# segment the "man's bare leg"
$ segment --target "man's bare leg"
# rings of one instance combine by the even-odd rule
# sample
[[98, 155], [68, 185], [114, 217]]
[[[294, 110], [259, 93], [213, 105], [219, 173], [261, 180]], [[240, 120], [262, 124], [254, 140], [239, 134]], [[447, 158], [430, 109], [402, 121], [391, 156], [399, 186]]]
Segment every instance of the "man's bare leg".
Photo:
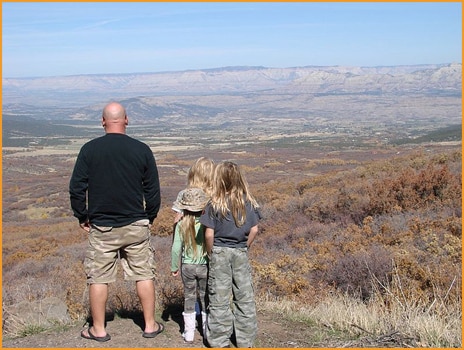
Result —
[[145, 327], [144, 332], [149, 333], [155, 332], [159, 330], [159, 325], [155, 321], [155, 289], [153, 280], [146, 280], [142, 281], [136, 281], [136, 290], [142, 306], [145, 323]]
[[106, 336], [105, 323], [106, 305], [108, 296], [108, 284], [99, 284], [90, 284], [89, 289], [89, 295], [90, 307], [92, 318], [92, 328], [91, 332], [93, 336], [98, 337], [102, 337]]

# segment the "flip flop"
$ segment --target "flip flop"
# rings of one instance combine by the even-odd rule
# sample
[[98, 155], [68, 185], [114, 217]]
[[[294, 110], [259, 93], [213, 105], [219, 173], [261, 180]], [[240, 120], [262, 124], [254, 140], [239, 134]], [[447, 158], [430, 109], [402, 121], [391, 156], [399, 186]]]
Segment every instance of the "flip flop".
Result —
[[159, 334], [164, 331], [164, 325], [156, 321], [155, 322], [157, 325], [158, 323], [158, 330], [153, 332], [143, 332], [142, 336], [145, 338], [154, 338]]
[[99, 337], [95, 336], [91, 333], [90, 328], [87, 329], [88, 335], [88, 336], [83, 333], [85, 331], [81, 331], [81, 337], [86, 339], [93, 340], [100, 342], [105, 342], [110, 340], [111, 338], [111, 337], [108, 333], [104, 336], [103, 337]]

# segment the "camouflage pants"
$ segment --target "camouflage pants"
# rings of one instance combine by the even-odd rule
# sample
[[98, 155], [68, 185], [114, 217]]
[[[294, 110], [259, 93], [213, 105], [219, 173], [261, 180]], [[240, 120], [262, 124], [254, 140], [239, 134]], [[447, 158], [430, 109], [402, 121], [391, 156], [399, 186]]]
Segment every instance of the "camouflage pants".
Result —
[[237, 248], [213, 247], [209, 268], [208, 288], [209, 302], [208, 310], [209, 310], [207, 329], [207, 339], [209, 346], [218, 348], [228, 346], [230, 338], [234, 330], [237, 343], [237, 347], [252, 347], [257, 334], [257, 321], [251, 273], [251, 267], [248, 260], [247, 248]]
[[206, 292], [207, 280], [208, 268], [206, 264], [182, 264], [182, 278], [184, 286], [184, 312], [189, 313], [195, 312], [195, 304], [197, 300], [197, 289], [200, 298], [201, 310], [206, 312], [206, 303], [205, 296]]

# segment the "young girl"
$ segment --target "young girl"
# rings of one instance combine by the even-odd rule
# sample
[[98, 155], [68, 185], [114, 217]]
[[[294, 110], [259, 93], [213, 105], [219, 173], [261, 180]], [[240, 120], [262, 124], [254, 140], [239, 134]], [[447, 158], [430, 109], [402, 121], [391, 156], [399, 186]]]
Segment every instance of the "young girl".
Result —
[[[211, 195], [212, 187], [212, 178], [215, 164], [213, 160], [209, 158], [205, 157], [199, 157], [190, 168], [188, 173], [187, 184], [187, 188], [200, 188], [209, 196]], [[178, 193], [177, 199], [172, 208], [176, 213], [174, 223], [177, 223], [183, 215], [182, 209], [176, 207], [176, 203], [179, 202], [183, 192], [183, 190]]]
[[[257, 322], [251, 271], [247, 252], [258, 231], [258, 222], [261, 218], [258, 204], [249, 191], [246, 180], [235, 163], [225, 161], [216, 166], [213, 178], [213, 191], [211, 199], [200, 218], [200, 222], [206, 227], [205, 233], [206, 247], [210, 259], [208, 284], [209, 310], [207, 328], [207, 339], [209, 346], [214, 348], [230, 347], [230, 338], [235, 330], [236, 347], [251, 347], [257, 335]], [[231, 294], [233, 305], [231, 309]]]
[[181, 268], [181, 275], [184, 286], [184, 310], [183, 314], [184, 322], [184, 328], [183, 337], [186, 342], [192, 342], [194, 338], [196, 315], [195, 305], [197, 300], [197, 288], [199, 293], [202, 313], [203, 335], [205, 335], [206, 317], [206, 307], [205, 298], [207, 281], [208, 265], [207, 267], [208, 260], [206, 252], [204, 236], [204, 228], [199, 221], [199, 217], [210, 197], [199, 188], [189, 188], [184, 190], [179, 201], [174, 202], [175, 206], [183, 210], [183, 216], [176, 226], [171, 253], [171, 271], [173, 276], [178, 276]]

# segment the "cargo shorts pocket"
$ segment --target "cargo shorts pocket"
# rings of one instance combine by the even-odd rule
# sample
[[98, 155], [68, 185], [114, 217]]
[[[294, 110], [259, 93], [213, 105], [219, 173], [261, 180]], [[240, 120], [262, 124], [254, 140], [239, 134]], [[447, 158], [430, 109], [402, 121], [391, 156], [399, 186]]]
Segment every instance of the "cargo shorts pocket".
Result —
[[102, 226], [91, 224], [91, 228], [98, 230], [100, 232], [108, 232], [112, 230], [114, 228], [110, 226], [111, 227]]
[[136, 221], [131, 224], [133, 226], [148, 226], [149, 224], [149, 220], [147, 219], [144, 219]]
[[151, 240], [149, 238], [149, 250], [150, 252], [148, 260], [148, 265], [150, 266], [151, 270], [155, 276], [157, 275], [156, 271], [155, 252], [155, 248]]

